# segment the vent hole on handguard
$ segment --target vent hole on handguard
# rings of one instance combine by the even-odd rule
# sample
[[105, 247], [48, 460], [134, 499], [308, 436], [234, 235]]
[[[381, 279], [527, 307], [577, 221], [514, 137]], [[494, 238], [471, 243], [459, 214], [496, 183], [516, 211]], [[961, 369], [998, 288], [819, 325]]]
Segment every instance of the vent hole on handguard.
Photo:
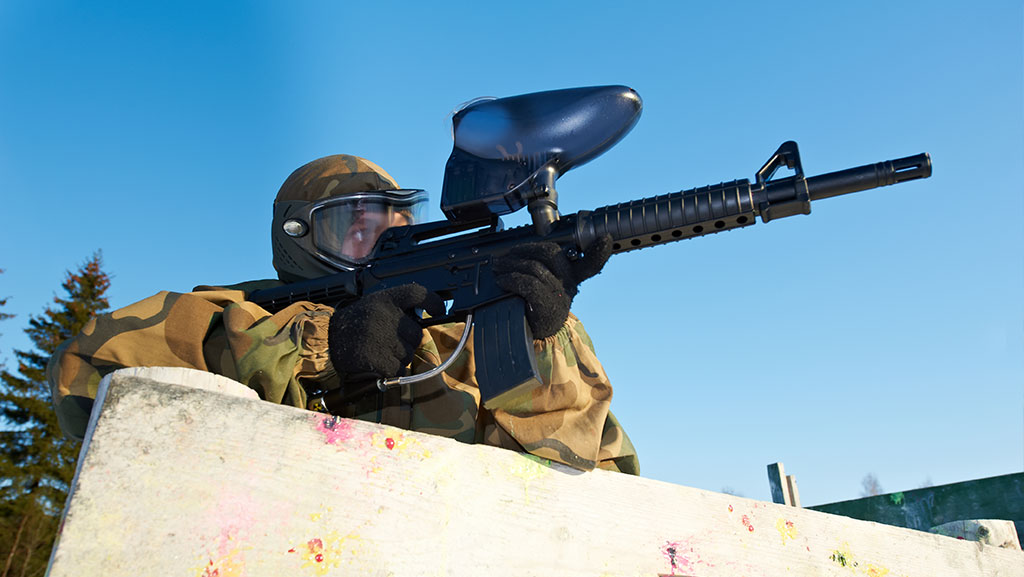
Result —
[[741, 216], [737, 218], [736, 222], [739, 224], [744, 224], [748, 222], [748, 217], [746, 216]]
[[642, 242], [638, 239], [632, 239], [630, 242], [632, 246], [639, 246], [641, 243]]
[[622, 247], [620, 243], [614, 243], [613, 246], [613, 250], [620, 250]]
[[651, 241], [654, 242], [660, 242], [662, 239], [661, 235], [657, 234], [653, 235], [652, 234]]
[[673, 230], [671, 234], [674, 238], [678, 238], [682, 236], [682, 231], [678, 230]]
[[704, 228], [703, 226], [699, 225], [698, 225], [693, 228], [693, 232], [696, 234], [699, 234], [703, 232]]
[[714, 223], [714, 227], [717, 229], [721, 229], [725, 227], [725, 225], [724, 221], [719, 220]]

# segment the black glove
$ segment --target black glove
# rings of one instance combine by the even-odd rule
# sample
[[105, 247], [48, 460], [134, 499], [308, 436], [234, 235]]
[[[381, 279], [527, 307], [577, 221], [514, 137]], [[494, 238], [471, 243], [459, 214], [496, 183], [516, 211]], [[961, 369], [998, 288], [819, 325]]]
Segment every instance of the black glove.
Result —
[[417, 284], [407, 284], [372, 293], [345, 307], [335, 311], [330, 320], [328, 334], [329, 356], [335, 368], [345, 381], [373, 377], [394, 377], [413, 360], [414, 353], [422, 339], [422, 331], [416, 309], [423, 309], [433, 317], [445, 314], [444, 302], [438, 295]]
[[555, 334], [566, 321], [573, 298], [577, 295], [579, 284], [600, 272], [611, 254], [612, 240], [609, 234], [595, 240], [578, 260], [571, 261], [559, 245], [552, 242], [532, 243], [516, 247], [505, 256], [495, 259], [493, 266], [496, 284], [503, 289], [520, 296], [527, 302], [526, 317], [535, 338], [542, 339]]

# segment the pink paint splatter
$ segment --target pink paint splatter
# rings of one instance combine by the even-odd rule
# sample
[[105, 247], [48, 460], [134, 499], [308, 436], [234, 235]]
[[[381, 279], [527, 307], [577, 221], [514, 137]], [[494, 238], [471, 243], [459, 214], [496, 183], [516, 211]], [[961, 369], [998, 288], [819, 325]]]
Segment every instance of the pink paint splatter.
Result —
[[388, 437], [385, 441], [385, 446], [390, 450], [394, 449], [395, 443], [395, 442], [393, 438]]
[[342, 442], [349, 440], [352, 436], [351, 424], [348, 420], [333, 416], [326, 417], [316, 416], [316, 429], [325, 435], [325, 444], [332, 444], [336, 445]]
[[731, 504], [728, 506], [728, 510], [730, 513], [733, 512], [734, 509], [732, 505]]
[[749, 517], [747, 515], [743, 515], [741, 521], [744, 526], [747, 527], [749, 532], [753, 532], [754, 531], [754, 527], [750, 521]]
[[682, 545], [678, 542], [666, 542], [661, 548], [662, 554], [666, 556], [670, 564], [671, 570], [671, 574], [675, 575], [677, 570], [681, 568], [687, 568], [691, 565], [689, 559], [683, 556]]
[[666, 541], [660, 548], [661, 553], [665, 556], [670, 565], [671, 573], [667, 576], [686, 577], [695, 573], [697, 565], [705, 565], [712, 568], [715, 565], [702, 560], [691, 544], [692, 538], [689, 538], [682, 541]]
[[754, 530], [755, 530], [753, 525], [748, 525], [748, 531], [750, 532], [754, 532]]

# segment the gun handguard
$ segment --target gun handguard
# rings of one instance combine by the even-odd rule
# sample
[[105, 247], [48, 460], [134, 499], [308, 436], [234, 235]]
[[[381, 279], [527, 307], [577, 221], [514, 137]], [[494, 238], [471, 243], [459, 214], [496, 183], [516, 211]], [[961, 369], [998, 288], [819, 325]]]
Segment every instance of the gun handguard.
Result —
[[[760, 216], [763, 222], [796, 214], [809, 214], [811, 201], [931, 176], [931, 161], [927, 153], [838, 171], [804, 179], [796, 142], [788, 141], [782, 145], [769, 162], [759, 171], [755, 182], [744, 179], [629, 202], [578, 213], [579, 238], [584, 244], [597, 235], [609, 234], [614, 238], [613, 254], [751, 225], [755, 223], [755, 217]], [[795, 176], [769, 181], [771, 175], [783, 163], [796, 171]]]

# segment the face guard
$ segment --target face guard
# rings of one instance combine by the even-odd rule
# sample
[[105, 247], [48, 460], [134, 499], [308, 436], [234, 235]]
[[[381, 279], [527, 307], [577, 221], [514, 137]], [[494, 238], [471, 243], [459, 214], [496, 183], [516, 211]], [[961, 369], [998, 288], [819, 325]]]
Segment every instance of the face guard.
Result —
[[396, 189], [391, 190], [360, 192], [330, 198], [313, 203], [300, 203], [290, 202], [287, 218], [281, 223], [281, 230], [304, 251], [337, 268], [349, 270], [363, 264], [372, 256], [372, 252], [378, 238], [385, 229], [395, 226], [411, 225], [421, 221], [428, 197], [425, 191], [418, 189]]

